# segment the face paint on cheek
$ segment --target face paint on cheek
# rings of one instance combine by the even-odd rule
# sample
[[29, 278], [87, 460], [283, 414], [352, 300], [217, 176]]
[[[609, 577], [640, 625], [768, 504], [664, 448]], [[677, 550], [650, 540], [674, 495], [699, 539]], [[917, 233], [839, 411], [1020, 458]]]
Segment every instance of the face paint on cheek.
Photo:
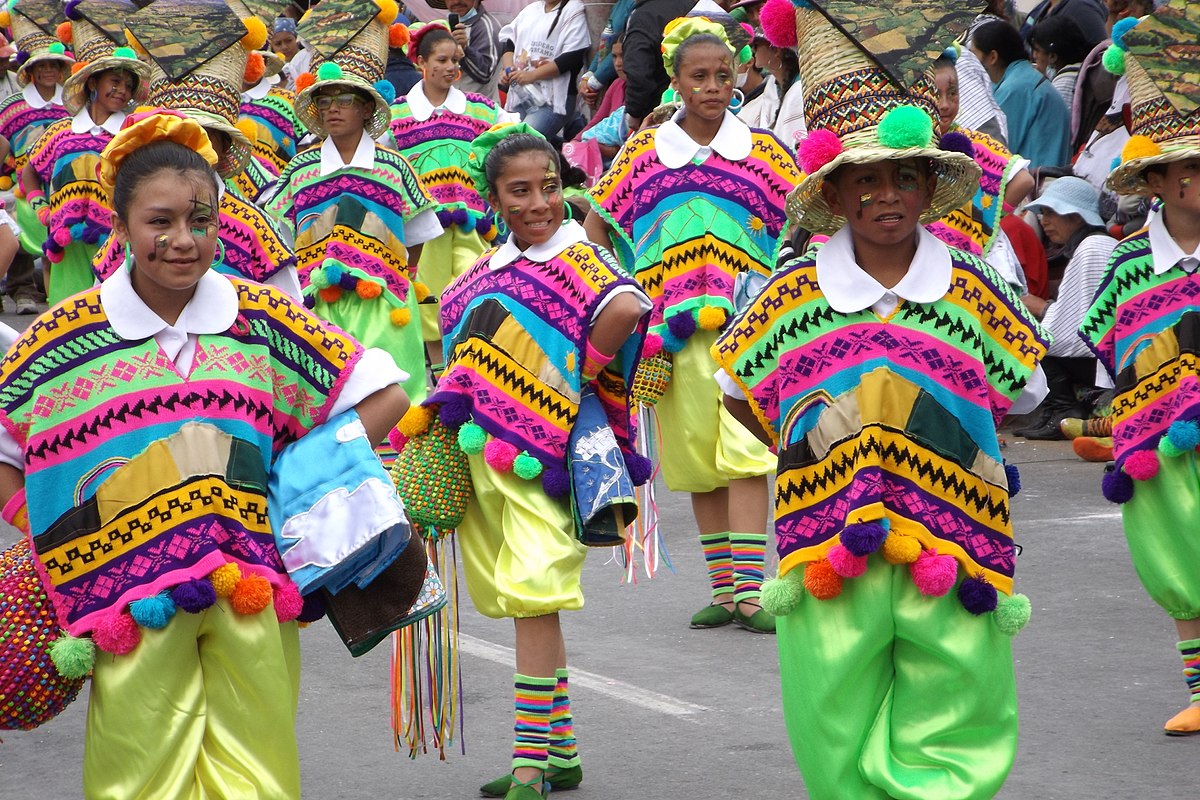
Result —
[[694, 95], [699, 94], [701, 90], [701, 87], [697, 86], [693, 86], [692, 88], [691, 86], [691, 93]]
[[861, 220], [863, 217], [863, 213], [866, 207], [870, 205], [873, 201], [873, 195], [869, 193], [860, 194], [859, 201], [859, 208], [856, 213], [857, 218]]
[[1181, 200], [1185, 198], [1186, 191], [1190, 186], [1193, 180], [1189, 177], [1184, 177], [1179, 179], [1178, 183], [1179, 185], [1179, 197]]

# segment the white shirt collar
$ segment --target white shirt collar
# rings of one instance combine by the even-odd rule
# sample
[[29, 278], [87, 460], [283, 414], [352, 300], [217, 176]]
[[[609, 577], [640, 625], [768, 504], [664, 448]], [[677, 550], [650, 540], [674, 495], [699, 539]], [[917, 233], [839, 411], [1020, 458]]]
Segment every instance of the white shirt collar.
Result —
[[731, 161], [742, 160], [749, 156], [753, 144], [751, 130], [732, 113], [726, 110], [721, 126], [709, 146], [700, 145], [691, 138], [679, 124], [686, 111], [681, 108], [671, 119], [659, 127], [655, 135], [655, 148], [660, 161], [669, 168], [676, 169], [688, 164], [700, 153], [706, 158], [712, 150]]
[[120, 130], [126, 116], [125, 112], [117, 112], [109, 115], [103, 124], [98, 125], [94, 122], [86, 105], [73, 117], [71, 126], [72, 132], [76, 134], [90, 133], [97, 135], [103, 131], [115, 136]]
[[[241, 94], [244, 100], [258, 100], [264, 98], [269, 92], [273, 85], [273, 81], [265, 77], [256, 84]], [[278, 80], [276, 76], [275, 80]]]
[[1180, 261], [1189, 258], [1200, 260], [1200, 247], [1191, 254], [1185, 253], [1179, 245], [1170, 234], [1162, 218], [1161, 210], [1150, 213], [1149, 219], [1149, 240], [1153, 262], [1153, 270], [1156, 275], [1160, 275], [1177, 266]]
[[370, 171], [374, 169], [375, 142], [364, 130], [351, 160], [348, 164], [343, 161], [335, 143], [331, 137], [327, 137], [321, 145], [321, 154], [320, 175], [324, 177], [344, 168], [356, 168]]
[[871, 307], [889, 293], [916, 303], [931, 303], [943, 297], [949, 291], [952, 273], [952, 263], [949, 248], [922, 226], [917, 229], [917, 250], [906, 275], [892, 288], [885, 287], [860, 267], [854, 256], [852, 235], [848, 227], [844, 227], [832, 236], [816, 254], [816, 274], [819, 287], [832, 308], [840, 313], [856, 313]]
[[26, 103], [32, 108], [40, 110], [50, 105], [63, 105], [63, 100], [62, 93], [63, 89], [61, 85], [56, 85], [55, 91], [53, 96], [50, 100], [46, 100], [42, 97], [35, 84], [31, 82], [22, 90], [22, 95]]
[[239, 308], [236, 288], [226, 276], [211, 270], [205, 273], [197, 285], [193, 296], [180, 315], [174, 326], [169, 325], [147, 306], [133, 288], [128, 270], [123, 265], [101, 284], [100, 295], [102, 306], [116, 333], [124, 340], [138, 340], [153, 337], [170, 327], [190, 335], [215, 334], [229, 330], [235, 323]]
[[489, 262], [489, 268], [495, 270], [507, 266], [522, 255], [532, 261], [541, 263], [557, 256], [570, 246], [587, 239], [586, 233], [582, 225], [572, 220], [566, 222], [550, 239], [543, 243], [534, 245], [523, 251], [518, 248], [512, 236], [496, 250]]
[[442, 109], [457, 114], [463, 114], [466, 109], [466, 98], [465, 93], [455, 87], [451, 86], [445, 102], [435, 107], [424, 93], [424, 81], [420, 80], [410, 91], [406, 98], [412, 117], [418, 121], [425, 121], [437, 110]]

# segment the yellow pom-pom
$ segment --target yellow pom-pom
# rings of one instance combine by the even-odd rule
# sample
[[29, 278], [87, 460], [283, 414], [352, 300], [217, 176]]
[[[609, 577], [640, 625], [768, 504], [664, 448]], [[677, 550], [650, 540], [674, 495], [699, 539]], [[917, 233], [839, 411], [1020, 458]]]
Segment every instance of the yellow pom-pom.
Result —
[[218, 597], [230, 597], [233, 593], [237, 584], [241, 579], [241, 571], [237, 564], [228, 563], [210, 573], [209, 578]]
[[885, 559], [893, 564], [911, 564], [917, 560], [922, 550], [919, 540], [912, 536], [902, 535], [895, 533], [890, 533], [885, 539], [882, 546], [882, 553]]
[[59, 41], [65, 45], [70, 46], [72, 42], [72, 25], [69, 20], [59, 23], [56, 29], [56, 35]]
[[246, 615], [259, 613], [268, 607], [272, 601], [273, 591], [270, 582], [262, 576], [252, 574], [237, 582], [230, 599], [230, 604], [237, 613]]
[[399, 8], [398, 3], [393, 0], [375, 0], [376, 4], [380, 10], [374, 19], [383, 24], [389, 26], [394, 22], [399, 14]]
[[11, 18], [10, 13], [7, 9], [3, 9], [5, 10], [0, 11], [0, 27], [9, 28], [11, 25]]
[[252, 51], [260, 49], [266, 44], [268, 33], [264, 22], [256, 16], [251, 16], [242, 20], [247, 32], [241, 39], [240, 42], [247, 51]]
[[242, 118], [237, 121], [235, 127], [246, 136], [246, 138], [252, 142], [256, 140], [258, 135], [258, 129], [252, 119], [248, 118]]
[[725, 310], [714, 306], [705, 306], [699, 309], [697, 323], [700, 328], [706, 330], [718, 330], [725, 324], [728, 315]]
[[397, 430], [406, 437], [413, 438], [426, 432], [433, 420], [434, 412], [431, 408], [419, 405], [412, 405], [397, 424]]
[[393, 308], [390, 314], [390, 319], [393, 325], [400, 327], [407, 325], [411, 320], [411, 311], [407, 307]]
[[422, 282], [418, 281], [412, 282], [412, 287], [416, 295], [416, 298], [419, 303], [424, 301], [431, 294], [429, 287]]
[[1124, 146], [1122, 152], [1122, 162], [1127, 162], [1131, 160], [1156, 156], [1162, 153], [1160, 146], [1147, 136], [1139, 134], [1130, 137]]

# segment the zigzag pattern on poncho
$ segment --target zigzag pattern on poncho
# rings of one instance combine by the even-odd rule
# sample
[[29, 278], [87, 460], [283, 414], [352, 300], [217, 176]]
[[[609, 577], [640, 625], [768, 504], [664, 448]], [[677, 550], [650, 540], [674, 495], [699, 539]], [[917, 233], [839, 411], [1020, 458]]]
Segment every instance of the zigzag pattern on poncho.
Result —
[[[111, 231], [111, 211], [106, 193], [102, 191], [97, 176], [101, 153], [112, 137], [107, 131], [95, 136], [90, 133], [78, 134], [71, 131], [72, 119], [63, 119], [51, 126], [32, 148], [29, 159], [44, 187], [50, 206], [50, 220], [47, 227], [51, 234], [42, 247], [47, 256], [60, 254], [70, 244], [82, 242], [88, 245], [99, 245]], [[56, 238], [60, 231], [69, 231], [69, 237], [62, 241]]]
[[28, 156], [28, 148], [33, 145], [46, 129], [54, 123], [67, 118], [69, 114], [63, 106], [50, 104], [38, 109], [31, 107], [21, 94], [17, 93], [0, 102], [0, 135], [9, 141], [17, 172], [26, 164]]

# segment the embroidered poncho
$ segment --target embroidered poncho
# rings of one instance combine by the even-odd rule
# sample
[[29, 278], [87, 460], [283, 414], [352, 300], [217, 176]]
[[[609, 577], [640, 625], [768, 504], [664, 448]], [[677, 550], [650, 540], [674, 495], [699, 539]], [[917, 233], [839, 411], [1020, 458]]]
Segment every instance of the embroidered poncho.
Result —
[[857, 574], [854, 561], [883, 546], [884, 556], [911, 563], [923, 558], [952, 556], [970, 577], [1011, 594], [1014, 556], [1009, 511], [1009, 488], [995, 430], [1048, 346], [1042, 333], [1010, 289], [992, 282], [992, 271], [974, 257], [951, 249], [952, 267], [949, 292], [929, 305], [903, 301], [889, 317], [880, 319], [871, 309], [845, 314], [833, 311], [817, 283], [815, 249], [777, 273], [712, 348], [714, 357], [744, 391], [757, 417], [780, 448], [774, 511], [781, 575], [805, 563], [824, 562], [845, 577]]
[[[612, 227], [619, 260], [639, 281], [654, 304], [650, 331], [662, 336], [667, 350], [678, 351], [697, 326], [718, 329], [734, 311], [732, 298], [736, 274], [749, 270], [766, 276], [772, 271], [787, 223], [784, 208], [786, 195], [802, 178], [791, 152], [772, 133], [751, 129], [752, 145], [748, 158], [734, 162], [714, 152], [700, 165], [691, 162], [678, 169], [665, 168], [655, 152], [655, 128], [634, 135], [589, 195], [593, 205]], [[701, 315], [706, 306], [715, 310]]]
[[1000, 229], [1000, 220], [1003, 208], [1005, 188], [1021, 163], [1001, 142], [979, 131], [955, 128], [956, 132], [966, 135], [974, 147], [973, 157], [982, 170], [979, 187], [971, 201], [960, 208], [952, 211], [941, 219], [926, 226], [939, 239], [950, 246], [982, 257], [988, 255]]
[[9, 141], [14, 162], [14, 172], [19, 173], [28, 161], [28, 149], [49, 126], [70, 116], [63, 106], [51, 103], [41, 108], [32, 108], [21, 93], [16, 93], [0, 102], [0, 135]]
[[252, 140], [254, 154], [272, 166], [274, 174], [279, 174], [296, 154], [298, 141], [305, 135], [305, 128], [296, 115], [294, 109], [295, 94], [285, 89], [273, 88], [262, 98], [243, 98], [240, 105], [239, 119], [248, 119], [254, 124], [257, 135]]
[[415, 119], [405, 97], [393, 104], [390, 128], [398, 149], [413, 166], [436, 204], [438, 218], [444, 229], [456, 224], [467, 231], [475, 230], [489, 242], [495, 237], [494, 214], [484, 199], [479, 195], [465, 169], [472, 140], [495, 124], [499, 118], [499, 107], [486, 97], [467, 92], [465, 113], [460, 114], [441, 109], [425, 120]]
[[279, 175], [279, 169], [256, 153], [249, 159], [245, 168], [227, 181], [228, 187], [239, 194], [243, 198], [252, 202], [256, 201], [264, 191], [274, 185]]
[[[130, 603], [210, 575], [228, 563], [277, 587], [288, 584], [266, 514], [266, 476], [275, 453], [324, 420], [362, 350], [359, 344], [319, 320], [278, 290], [235, 280], [239, 306], [238, 320], [229, 332], [199, 336], [191, 372], [183, 377], [153, 338], [123, 341], [106, 318], [98, 287], [77, 296], [37, 320], [0, 363], [0, 421], [24, 451], [29, 521], [40, 572], [65, 627], [75, 636], [90, 632], [123, 614]], [[152, 462], [135, 483], [121, 469], [138, 457]]]
[[68, 245], [78, 242], [95, 246], [102, 244], [111, 231], [111, 211], [107, 194], [102, 190], [97, 177], [101, 153], [113, 136], [108, 133], [76, 133], [71, 130], [72, 120], [68, 118], [54, 123], [33, 146], [29, 154], [29, 162], [36, 171], [46, 193], [50, 208], [50, 218], [47, 228], [51, 233], [42, 248], [50, 262], [57, 263]]

